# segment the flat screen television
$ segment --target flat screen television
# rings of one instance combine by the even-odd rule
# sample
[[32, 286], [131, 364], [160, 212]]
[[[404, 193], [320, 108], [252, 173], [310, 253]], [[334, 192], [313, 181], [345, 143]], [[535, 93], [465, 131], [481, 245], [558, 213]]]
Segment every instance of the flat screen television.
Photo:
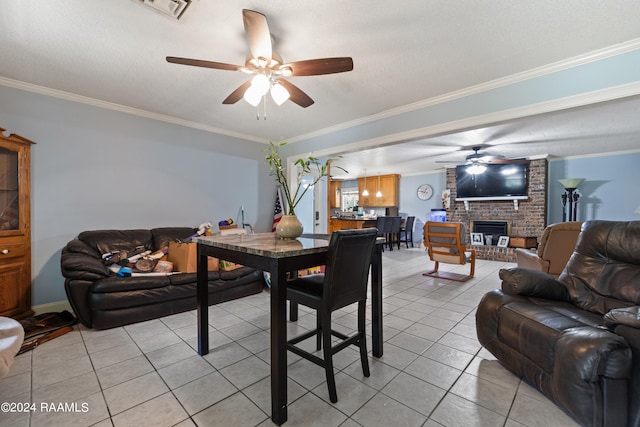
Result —
[[528, 162], [514, 162], [512, 163], [491, 163], [485, 164], [486, 170], [480, 174], [472, 174], [467, 171], [468, 165], [460, 165], [456, 167], [456, 188], [457, 192], [456, 199], [523, 199], [527, 198], [527, 176]]

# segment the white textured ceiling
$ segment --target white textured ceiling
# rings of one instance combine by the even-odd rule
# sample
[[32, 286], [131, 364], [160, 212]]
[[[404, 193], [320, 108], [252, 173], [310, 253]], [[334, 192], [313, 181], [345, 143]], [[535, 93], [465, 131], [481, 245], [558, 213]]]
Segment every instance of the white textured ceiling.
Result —
[[[410, 104], [635, 39], [640, 38], [640, 2], [633, 0], [534, 0], [526, 2], [509, 0], [405, 0], [401, 1], [375, 0], [272, 1], [194, 0], [180, 20], [172, 20], [140, 4], [137, 0], [3, 0], [0, 26], [0, 83], [16, 81], [121, 105], [190, 122], [199, 127], [256, 141], [291, 139]], [[564, 155], [559, 144], [544, 141], [571, 141], [584, 136], [580, 143], [583, 153], [602, 152], [602, 141], [608, 141], [611, 152], [638, 147], [636, 117], [620, 112], [621, 103], [598, 106], [630, 120], [611, 120], [600, 110], [589, 117], [585, 108], [581, 115], [543, 118], [534, 122], [521, 121], [360, 153], [357, 161], [346, 153], [342, 160], [355, 171], [364, 167], [376, 172], [414, 173], [435, 166], [419, 159], [458, 161], [471, 152], [453, 152], [452, 147], [535, 140], [539, 143], [504, 145], [499, 153], [513, 158], [539, 154]], [[275, 50], [287, 61], [337, 56], [352, 56], [355, 64], [353, 72], [322, 76], [297, 77], [289, 79], [314, 99], [316, 103], [305, 110], [289, 102], [280, 107], [267, 104], [267, 120], [255, 120], [256, 109], [241, 101], [234, 105], [221, 105], [222, 100], [248, 78], [242, 73], [168, 64], [165, 56], [181, 56], [243, 65], [247, 51], [241, 12], [244, 7], [265, 13], [275, 40]], [[625, 111], [638, 108], [638, 100], [624, 102]], [[393, 170], [402, 164], [405, 170]]]

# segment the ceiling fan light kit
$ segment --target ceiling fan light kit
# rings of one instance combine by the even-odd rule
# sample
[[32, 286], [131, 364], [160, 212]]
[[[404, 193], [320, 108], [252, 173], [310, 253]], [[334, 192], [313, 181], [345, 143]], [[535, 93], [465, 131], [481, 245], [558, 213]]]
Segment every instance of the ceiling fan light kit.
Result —
[[281, 84], [277, 83], [272, 86], [270, 91], [273, 101], [279, 106], [281, 105], [290, 98], [289, 92]]
[[322, 58], [286, 63], [273, 50], [271, 35], [265, 15], [255, 11], [243, 9], [243, 21], [249, 45], [250, 55], [243, 66], [222, 63], [210, 61], [168, 56], [166, 60], [171, 63], [224, 70], [238, 71], [255, 76], [250, 81], [243, 84], [235, 90], [224, 100], [222, 104], [233, 104], [243, 99], [253, 106], [257, 107], [269, 91], [273, 100], [278, 106], [289, 100], [304, 108], [311, 105], [315, 102], [307, 94], [284, 78], [292, 76], [311, 76], [347, 72], [353, 70], [353, 59], [348, 57]]
[[487, 168], [483, 165], [479, 163], [474, 163], [472, 164], [466, 168], [467, 173], [474, 175], [478, 175], [483, 173], [485, 172]]

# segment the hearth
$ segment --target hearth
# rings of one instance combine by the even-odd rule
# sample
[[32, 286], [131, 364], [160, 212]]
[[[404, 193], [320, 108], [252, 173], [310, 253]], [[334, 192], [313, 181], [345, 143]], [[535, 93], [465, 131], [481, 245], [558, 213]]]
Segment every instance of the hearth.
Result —
[[485, 244], [496, 245], [498, 241], [500, 236], [508, 236], [510, 233], [510, 224], [506, 221], [472, 221], [471, 229], [475, 233], [482, 233], [486, 237], [491, 236], [491, 242], [486, 241]]

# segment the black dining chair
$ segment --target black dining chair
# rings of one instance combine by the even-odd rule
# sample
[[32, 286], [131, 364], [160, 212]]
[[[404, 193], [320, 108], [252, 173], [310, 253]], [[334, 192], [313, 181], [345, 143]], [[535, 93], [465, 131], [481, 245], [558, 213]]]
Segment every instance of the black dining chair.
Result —
[[403, 227], [401, 227], [400, 234], [400, 242], [404, 242], [407, 248], [409, 248], [409, 243], [411, 243], [411, 247], [414, 248], [413, 237], [413, 229], [415, 220], [415, 216], [408, 216]]
[[[363, 373], [366, 378], [370, 376], [367, 354], [365, 327], [365, 314], [368, 280], [371, 257], [377, 235], [376, 228], [339, 230], [331, 234], [326, 264], [325, 273], [306, 276], [287, 282], [287, 299], [294, 303], [305, 305], [317, 311], [317, 328], [287, 341], [287, 349], [292, 352], [324, 368], [331, 402], [337, 403], [337, 395], [333, 365], [333, 355], [351, 345], [359, 346]], [[357, 302], [358, 304], [357, 334], [350, 336], [331, 329], [331, 312]], [[323, 349], [323, 359], [300, 348], [296, 344], [315, 335], [317, 339], [317, 350]], [[332, 335], [343, 340], [332, 347]]]
[[388, 241], [390, 250], [393, 250], [393, 245], [396, 244], [399, 251], [400, 247], [400, 238], [401, 216], [395, 216], [390, 218], [390, 224]]
[[394, 217], [388, 216], [384, 216], [382, 217], [378, 217], [378, 219], [382, 218], [382, 222], [378, 230], [380, 236], [384, 237], [385, 241], [382, 247], [384, 251], [385, 244], [392, 252], [393, 248], [392, 240], [393, 220]]
[[389, 217], [383, 216], [378, 216], [376, 220], [376, 228], [378, 231], [378, 237], [382, 237], [385, 239], [385, 243], [382, 245], [382, 249], [384, 252], [384, 248], [387, 243], [386, 241], [388, 236], [388, 230], [390, 230], [390, 225], [391, 225]]

